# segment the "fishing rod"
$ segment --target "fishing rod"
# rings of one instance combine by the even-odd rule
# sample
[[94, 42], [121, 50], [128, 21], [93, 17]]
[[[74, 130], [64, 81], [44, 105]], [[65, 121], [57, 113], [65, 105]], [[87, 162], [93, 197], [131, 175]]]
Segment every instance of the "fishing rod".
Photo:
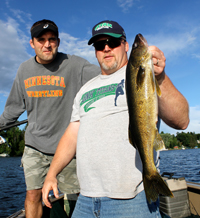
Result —
[[0, 131], [9, 129], [10, 128], [21, 125], [28, 122], [28, 119], [18, 122], [16, 122], [10, 125], [8, 125], [2, 128], [0, 128]]

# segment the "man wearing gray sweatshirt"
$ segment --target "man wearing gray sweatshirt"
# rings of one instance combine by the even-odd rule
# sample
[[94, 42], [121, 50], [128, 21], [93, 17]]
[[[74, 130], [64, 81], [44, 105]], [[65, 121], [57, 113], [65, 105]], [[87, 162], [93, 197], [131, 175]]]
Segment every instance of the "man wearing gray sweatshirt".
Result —
[[[26, 110], [28, 118], [28, 126], [25, 133], [25, 149], [22, 159], [22, 163], [24, 170], [27, 189], [25, 204], [26, 218], [37, 218], [42, 217], [42, 194], [41, 190], [52, 159], [59, 141], [69, 123], [71, 115], [73, 102], [75, 96], [83, 84], [100, 73], [100, 68], [91, 64], [86, 60], [78, 56], [65, 54], [58, 52], [60, 40], [57, 25], [53, 22], [49, 20], [42, 20], [33, 24], [31, 31], [32, 38], [30, 42], [31, 47], [35, 50], [36, 56], [31, 58], [20, 65], [9, 96], [7, 100], [3, 114], [0, 117], [0, 128], [1, 128], [16, 121], [21, 114]], [[63, 193], [71, 194], [79, 192], [79, 186], [76, 175], [76, 162], [75, 157], [58, 177], [59, 188]]]

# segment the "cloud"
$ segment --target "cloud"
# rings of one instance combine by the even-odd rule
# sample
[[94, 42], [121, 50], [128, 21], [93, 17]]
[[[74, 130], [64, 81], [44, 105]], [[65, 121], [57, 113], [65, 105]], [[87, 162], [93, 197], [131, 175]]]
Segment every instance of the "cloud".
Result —
[[159, 33], [154, 35], [147, 35], [146, 37], [148, 40], [149, 45], [155, 45], [163, 51], [166, 57], [169, 57], [173, 55], [178, 54], [183, 51], [183, 50], [188, 49], [195, 44], [197, 38], [194, 34], [187, 32], [183, 32], [185, 33], [181, 33], [174, 35], [175, 34], [171, 34]]
[[[146, 38], [149, 45], [154, 45], [164, 52], [164, 54], [168, 61], [169, 60], [174, 60], [176, 56], [177, 57], [183, 54], [184, 52], [184, 55], [189, 55], [193, 54], [192, 56], [199, 59], [200, 55], [199, 56], [195, 54], [194, 55], [196, 49], [195, 47], [197, 39], [197, 37], [195, 34], [184, 32], [185, 33], [181, 33], [174, 35], [175, 34], [165, 33], [159, 33], [152, 35], [144, 35], [145, 39]], [[134, 38], [130, 39], [129, 45], [132, 45], [134, 41]], [[130, 50], [129, 48], [129, 54], [130, 52], [131, 48]]]
[[16, 74], [16, 72], [19, 66], [22, 62], [26, 60], [30, 57], [26, 51], [26, 46], [28, 42], [27, 38], [19, 28], [19, 24], [13, 19], [12, 18], [8, 18], [8, 20], [4, 22], [5, 21], [0, 20], [0, 41], [4, 43], [1, 44], [0, 55], [0, 74], [1, 78], [0, 83], [0, 92], [6, 95], [6, 94], [10, 89]]
[[[193, 57], [194, 58], [199, 59], [200, 55], [199, 49], [200, 45], [200, 37], [199, 39], [200, 32], [199, 21], [186, 17], [181, 14], [177, 15], [169, 15], [164, 15], [161, 19], [157, 21], [157, 27], [155, 27], [152, 32], [151, 25], [149, 25], [150, 30], [148, 29], [143, 32], [145, 38], [146, 38], [149, 45], [155, 45], [163, 51], [165, 55], [168, 60], [173, 59], [182, 55], [185, 57], [188, 56], [189, 58]], [[135, 37], [130, 38], [130, 44], [132, 45]]]
[[63, 32], [59, 34], [60, 36], [61, 41], [60, 45], [59, 50], [60, 51], [64, 53], [71, 54], [71, 55], [73, 54], [81, 57], [84, 58], [90, 62], [94, 64], [98, 64], [95, 56], [95, 52], [93, 47], [88, 45], [88, 40], [81, 40], [78, 38], [76, 38], [67, 33], [63, 33]]
[[14, 18], [15, 16], [15, 19], [22, 23], [24, 24], [22, 25], [27, 25], [25, 26], [29, 29], [28, 30], [30, 29], [30, 24], [31, 26], [30, 22], [32, 22], [31, 17], [33, 16], [29, 13], [27, 13], [21, 10], [17, 9], [13, 9], [10, 5], [10, 0], [6, 0], [5, 5], [6, 3], [6, 6], [13, 16]]
[[117, 0], [117, 3], [120, 8], [122, 8], [122, 10], [124, 13], [128, 12], [128, 11], [132, 6], [134, 2], [134, 0]]
[[171, 128], [168, 126], [163, 122], [161, 122], [160, 132], [161, 131], [165, 132], [163, 133], [168, 133], [176, 135], [177, 132], [191, 132], [200, 133], [200, 105], [198, 105], [194, 107], [190, 107], [190, 111], [189, 114], [190, 118], [190, 122], [187, 129], [185, 130], [178, 130]]

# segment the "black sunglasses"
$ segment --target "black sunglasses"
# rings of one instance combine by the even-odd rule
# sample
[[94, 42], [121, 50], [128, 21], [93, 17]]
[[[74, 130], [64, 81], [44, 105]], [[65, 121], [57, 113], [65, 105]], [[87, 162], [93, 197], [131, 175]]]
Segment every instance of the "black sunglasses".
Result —
[[105, 47], [106, 43], [111, 49], [112, 47], [112, 49], [117, 47], [121, 45], [121, 43], [122, 39], [120, 38], [121, 39], [115, 38], [108, 38], [108, 39], [95, 42], [94, 44], [93, 42], [93, 45], [97, 51], [103, 51]]

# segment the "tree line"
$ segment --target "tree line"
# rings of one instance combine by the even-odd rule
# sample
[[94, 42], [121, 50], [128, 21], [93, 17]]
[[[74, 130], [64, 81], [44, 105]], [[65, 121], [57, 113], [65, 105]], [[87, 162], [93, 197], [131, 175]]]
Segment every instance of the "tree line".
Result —
[[[11, 156], [22, 156], [25, 144], [24, 136], [27, 125], [26, 126], [23, 130], [18, 129], [20, 128], [18, 127], [13, 127], [5, 131], [0, 131], [0, 135], [5, 139], [6, 139], [6, 143], [0, 145], [0, 154], [2, 153], [6, 153], [10, 155]], [[176, 136], [168, 133], [161, 132], [160, 134], [165, 144], [166, 149], [174, 149], [175, 147], [180, 149], [183, 147], [188, 148], [192, 148], [199, 147], [200, 149], [200, 133], [196, 134], [193, 132], [183, 133], [185, 132], [177, 133]]]
[[179, 149], [184, 147], [185, 148], [193, 148], [197, 147], [200, 148], [200, 133], [196, 134], [193, 132], [187, 132], [189, 133], [181, 132], [182, 133], [177, 132], [176, 135], [172, 135], [168, 133], [161, 132], [160, 134], [165, 144], [166, 149], [172, 149], [177, 148]]
[[22, 156], [24, 149], [25, 143], [24, 136], [26, 127], [22, 130], [19, 129], [19, 127], [13, 127], [9, 129], [4, 131], [0, 131], [0, 136], [2, 136], [6, 141], [6, 143], [2, 144], [0, 144], [0, 154], [5, 153], [10, 155], [11, 156]]

